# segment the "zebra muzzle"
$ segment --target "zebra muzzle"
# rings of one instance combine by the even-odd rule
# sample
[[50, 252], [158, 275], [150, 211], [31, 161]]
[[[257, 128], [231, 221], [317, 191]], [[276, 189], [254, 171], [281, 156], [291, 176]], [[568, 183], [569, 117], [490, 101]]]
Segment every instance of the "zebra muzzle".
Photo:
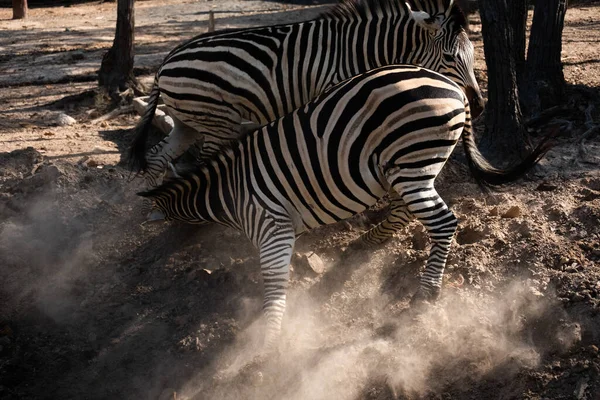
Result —
[[166, 220], [166, 215], [161, 211], [157, 209], [153, 209], [148, 215], [147, 220], [143, 223], [149, 223], [162, 221]]

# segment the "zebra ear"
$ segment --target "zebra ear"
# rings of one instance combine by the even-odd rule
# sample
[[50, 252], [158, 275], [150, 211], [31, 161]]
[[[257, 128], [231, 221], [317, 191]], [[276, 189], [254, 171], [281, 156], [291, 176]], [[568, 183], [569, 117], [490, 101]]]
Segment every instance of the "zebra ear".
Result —
[[428, 13], [424, 11], [413, 11], [408, 3], [405, 3], [409, 11], [410, 16], [414, 19], [416, 23], [425, 29], [432, 31], [436, 31], [440, 29], [445, 18], [444, 14], [437, 16], [432, 16]]
[[452, 12], [452, 9], [454, 5], [455, 0], [450, 0], [450, 1], [447, 7], [446, 7], [444, 12], [445, 18], [449, 18]]

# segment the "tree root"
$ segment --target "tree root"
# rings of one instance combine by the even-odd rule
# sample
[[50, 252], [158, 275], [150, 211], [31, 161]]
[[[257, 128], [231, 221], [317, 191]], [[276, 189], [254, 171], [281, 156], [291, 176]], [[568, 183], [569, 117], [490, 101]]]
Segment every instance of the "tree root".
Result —
[[540, 125], [558, 115], [563, 114], [570, 110], [570, 107], [563, 105], [555, 106], [547, 109], [541, 112], [537, 115], [531, 118], [524, 122], [525, 127], [529, 128]]

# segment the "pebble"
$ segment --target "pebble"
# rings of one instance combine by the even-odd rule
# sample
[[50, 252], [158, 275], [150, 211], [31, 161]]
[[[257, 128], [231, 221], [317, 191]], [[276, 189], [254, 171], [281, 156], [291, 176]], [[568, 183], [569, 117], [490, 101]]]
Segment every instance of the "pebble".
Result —
[[505, 213], [502, 214], [502, 218], [515, 218], [521, 216], [522, 213], [520, 207], [518, 206], [512, 206], [512, 207], [508, 209]]

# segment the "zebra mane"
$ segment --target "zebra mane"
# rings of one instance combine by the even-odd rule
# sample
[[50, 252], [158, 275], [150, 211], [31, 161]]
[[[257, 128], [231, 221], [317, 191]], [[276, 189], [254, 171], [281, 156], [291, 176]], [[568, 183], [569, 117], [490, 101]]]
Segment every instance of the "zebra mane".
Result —
[[[325, 18], [342, 18], [371, 17], [380, 13], [384, 15], [392, 15], [403, 14], [407, 11], [405, 3], [409, 4], [412, 10], [419, 11], [424, 11], [428, 13], [432, 16], [442, 13], [447, 10], [450, 0], [339, 0], [339, 3], [319, 16]], [[461, 28], [466, 29], [467, 25], [467, 21], [462, 11], [455, 1], [452, 5], [449, 19], [456, 23]]]
[[385, 15], [392, 13], [397, 15], [404, 6], [404, 0], [339, 0], [339, 3], [319, 16], [326, 18], [331, 18], [366, 17], [376, 15], [379, 10]]

